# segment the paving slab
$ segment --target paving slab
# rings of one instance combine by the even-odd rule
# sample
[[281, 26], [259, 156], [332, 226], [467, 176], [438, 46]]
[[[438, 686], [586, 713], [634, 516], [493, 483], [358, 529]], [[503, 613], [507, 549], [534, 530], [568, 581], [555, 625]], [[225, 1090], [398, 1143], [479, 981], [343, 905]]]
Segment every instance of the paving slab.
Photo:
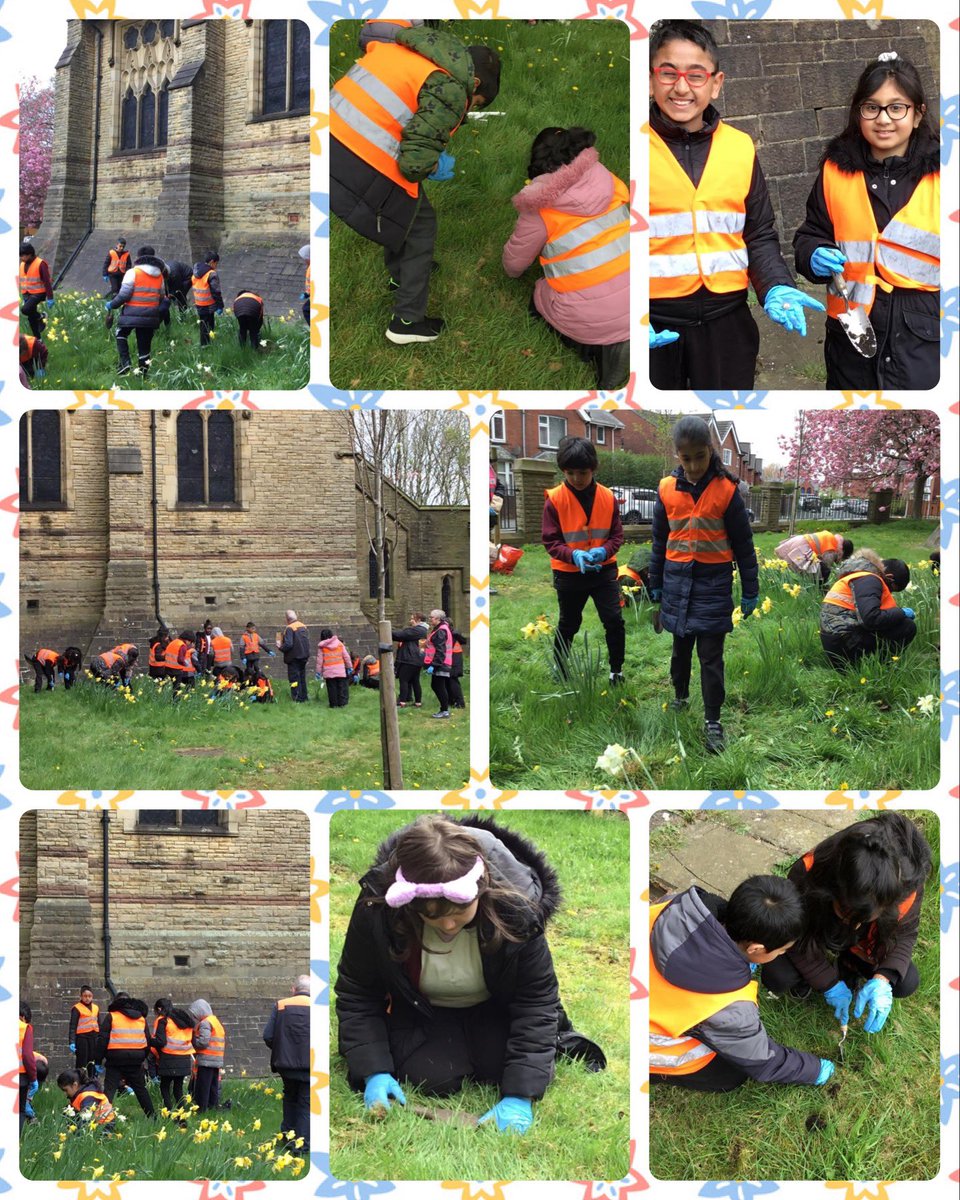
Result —
[[847, 811], [779, 810], [739, 814], [749, 827], [751, 836], [777, 847], [784, 852], [777, 858], [797, 857], [831, 834], [850, 825], [855, 819]]

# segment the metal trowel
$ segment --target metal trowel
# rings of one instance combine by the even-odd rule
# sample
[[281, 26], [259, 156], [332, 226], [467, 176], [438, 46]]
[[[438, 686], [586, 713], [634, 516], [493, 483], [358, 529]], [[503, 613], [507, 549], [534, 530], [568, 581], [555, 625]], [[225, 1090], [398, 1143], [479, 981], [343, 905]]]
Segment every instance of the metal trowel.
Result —
[[846, 304], [846, 311], [838, 315], [839, 322], [854, 348], [862, 355], [869, 358], [876, 356], [878, 346], [875, 332], [864, 308], [857, 304], [851, 302], [843, 276], [835, 272], [832, 276], [833, 285]]

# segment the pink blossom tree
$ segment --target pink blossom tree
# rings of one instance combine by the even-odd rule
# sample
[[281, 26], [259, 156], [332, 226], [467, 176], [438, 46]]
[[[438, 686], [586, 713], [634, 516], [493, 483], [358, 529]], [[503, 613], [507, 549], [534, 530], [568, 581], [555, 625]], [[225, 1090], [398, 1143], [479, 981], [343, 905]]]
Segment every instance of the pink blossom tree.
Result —
[[35, 227], [42, 223], [45, 198], [50, 181], [53, 147], [55, 89], [51, 83], [32, 77], [23, 81], [18, 87], [19, 102], [20, 222], [22, 226]]

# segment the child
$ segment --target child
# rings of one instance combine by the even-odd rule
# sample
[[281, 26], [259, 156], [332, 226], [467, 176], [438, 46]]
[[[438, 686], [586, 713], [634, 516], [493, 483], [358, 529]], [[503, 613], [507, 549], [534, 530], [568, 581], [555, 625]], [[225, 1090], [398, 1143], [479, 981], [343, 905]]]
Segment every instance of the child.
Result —
[[452, 667], [453, 645], [453, 635], [445, 613], [438, 608], [429, 613], [431, 628], [425, 640], [424, 664], [427, 672], [431, 677], [431, 685], [440, 707], [431, 717], [437, 719], [449, 719], [450, 694], [449, 685]]
[[158, 1028], [164, 1021], [171, 1008], [170, 1001], [164, 998], [160, 998], [155, 1003], [153, 1007], [154, 1016], [148, 1037], [149, 1052], [145, 1064], [148, 1083], [153, 1084], [157, 1082], [158, 1076], [157, 1072], [158, 1052], [155, 1046], [155, 1039]]
[[233, 306], [233, 311], [238, 323], [238, 332], [239, 344], [241, 349], [248, 340], [249, 344], [256, 353], [261, 352], [260, 338], [264, 317], [264, 304], [261, 297], [249, 289], [242, 289], [237, 294]]
[[420, 644], [429, 631], [426, 615], [415, 611], [408, 616], [409, 626], [400, 630], [394, 630], [392, 636], [398, 647], [395, 657], [395, 673], [399, 681], [399, 693], [398, 708], [404, 708], [412, 701], [414, 707], [422, 707], [422, 694], [420, 677], [424, 656]]
[[213, 250], [205, 252], [204, 261], [198, 261], [194, 266], [191, 283], [200, 329], [200, 347], [208, 346], [215, 327], [215, 316], [223, 314], [223, 303], [218, 272], [219, 255]]
[[707, 29], [688, 20], [656, 21], [650, 35], [650, 347], [650, 379], [654, 387], [664, 389], [753, 389], [760, 334], [747, 303], [749, 285], [770, 319], [805, 336], [804, 306], [823, 312], [823, 304], [794, 288], [791, 273], [782, 257], [769, 194], [751, 137], [723, 122], [712, 102], [718, 98], [724, 79], [716, 43]]
[[[927, 111], [922, 83], [915, 67], [892, 50], [866, 66], [854, 88], [846, 129], [830, 142], [821, 160], [820, 173], [808, 198], [806, 218], [794, 237], [796, 269], [815, 283], [827, 282], [827, 316], [824, 349], [828, 389], [864, 390], [891, 389], [927, 390], [936, 386], [940, 376], [940, 273], [939, 269], [940, 139]], [[847, 308], [830, 277], [835, 271], [844, 275], [851, 301], [863, 307], [877, 335], [878, 353], [868, 359], [853, 347], [837, 319]]]
[[241, 637], [241, 649], [242, 653], [241, 664], [245, 667], [247, 681], [253, 681], [260, 675], [260, 654], [265, 653], [269, 656], [273, 657], [275, 653], [263, 644], [254, 622], [248, 622]]
[[881, 559], [873, 550], [865, 548], [849, 560], [825, 597], [820, 612], [820, 640], [829, 662], [839, 670], [848, 664], [858, 662], [863, 655], [881, 650], [886, 656], [902, 651], [916, 636], [915, 613], [911, 607], [899, 608], [891, 594], [905, 589], [910, 580], [910, 568], [900, 559]]
[[600, 1070], [606, 1064], [600, 1049], [574, 1033], [563, 1010], [544, 928], [560, 903], [559, 880], [541, 852], [524, 838], [486, 818], [471, 816], [458, 820], [426, 815], [392, 834], [379, 848], [373, 866], [363, 877], [342, 952], [336, 985], [340, 1053], [345, 1059], [350, 1087], [363, 1092], [366, 1109], [389, 1109], [391, 1099], [407, 1103], [400, 1084], [406, 1082], [436, 1096], [454, 1095], [468, 1079], [498, 1084], [501, 1098], [480, 1120], [494, 1119], [499, 1130], [525, 1133], [533, 1123], [532, 1101], [541, 1098], [554, 1075], [558, 1045], [578, 1038], [578, 1053]]
[[749, 519], [734, 476], [725, 469], [711, 444], [709, 426], [697, 416], [681, 417], [671, 432], [679, 466], [660, 482], [652, 523], [652, 551], [649, 570], [650, 598], [660, 605], [660, 624], [674, 636], [670, 670], [675, 697], [669, 706], [676, 711], [688, 707], [692, 656], [696, 644], [701, 672], [706, 747], [710, 753], [721, 753], [726, 747], [720, 717], [725, 697], [723, 657], [725, 635], [733, 630], [733, 564], [735, 560], [740, 574], [742, 615], [748, 616], [755, 610], [759, 593], [758, 568]]
[[106, 1063], [103, 1090], [108, 1100], [112, 1101], [122, 1079], [137, 1098], [145, 1115], [151, 1117], [155, 1116], [151, 1099], [145, 1085], [144, 1066], [148, 1050], [147, 1023], [148, 1008], [142, 1000], [130, 997], [126, 992], [118, 992], [102, 1020], [98, 1056]]
[[594, 367], [598, 389], [615, 390], [625, 387], [629, 376], [629, 188], [600, 163], [593, 131], [574, 126], [568, 129], [552, 127], [542, 130], [534, 140], [527, 172], [531, 179], [512, 201], [520, 216], [503, 252], [503, 269], [512, 278], [518, 278], [538, 257], [545, 276], [537, 281], [530, 304], [531, 316], [542, 318], [564, 342]]
[[150, 639], [148, 661], [148, 672], [151, 679], [162, 679], [166, 677], [165, 653], [166, 647], [170, 640], [170, 632], [161, 625], [154, 636]]
[[116, 650], [108, 650], [99, 655], [93, 657], [90, 664], [90, 669], [95, 679], [111, 686], [125, 686], [129, 681], [132, 668], [138, 657], [138, 652], [135, 646], [130, 652], [120, 653]]
[[184, 1081], [191, 1071], [193, 1052], [193, 1021], [185, 1010], [172, 1007], [168, 1001], [164, 1001], [165, 1010], [155, 1023], [151, 1042], [156, 1058], [160, 1090], [164, 1107], [170, 1109], [179, 1105], [183, 1095]]
[[226, 1037], [223, 1025], [213, 1013], [208, 1002], [199, 997], [186, 1011], [193, 1024], [192, 1043], [196, 1051], [195, 1076], [193, 1098], [200, 1112], [219, 1107], [220, 1074], [224, 1064]]
[[92, 1070], [94, 1064], [99, 1061], [98, 1053], [99, 1033], [99, 1006], [94, 1002], [92, 988], [85, 983], [80, 989], [78, 1002], [71, 1007], [68, 1039], [70, 1053], [74, 1054], [77, 1069]]
[[38, 693], [43, 690], [44, 682], [46, 682], [46, 690], [54, 690], [56, 674], [62, 667], [62, 660], [57, 651], [47, 648], [38, 648], [34, 655], [25, 655], [26, 660], [34, 667], [35, 675], [34, 692]]
[[82, 665], [82, 652], [79, 647], [69, 646], [64, 649], [62, 657], [62, 676], [65, 690], [69, 690], [73, 686]]
[[329, 707], [347, 707], [349, 700], [349, 685], [347, 676], [352, 670], [352, 661], [348, 651], [338, 637], [328, 627], [320, 630], [316, 660], [316, 678], [322, 678], [326, 684]]
[[821, 585], [825, 586], [833, 566], [850, 558], [854, 548], [851, 540], [829, 531], [822, 531], [812, 534], [798, 534], [784, 540], [775, 549], [776, 555], [787, 562], [791, 570], [800, 575], [818, 579]]
[[85, 1125], [104, 1133], [112, 1133], [116, 1124], [116, 1115], [110, 1100], [105, 1094], [97, 1089], [96, 1081], [89, 1080], [85, 1069], [67, 1069], [58, 1075], [57, 1083], [70, 1102], [70, 1107], [77, 1113], [76, 1122], [79, 1131]]
[[621, 593], [620, 605], [622, 609], [626, 604], [626, 597], [628, 593], [634, 595], [637, 599], [649, 597], [648, 589], [649, 581], [649, 566], [651, 554], [651, 546], [645, 545], [640, 547], [632, 557], [628, 563], [618, 568], [618, 581]]
[[756, 964], [770, 963], [786, 953], [803, 933], [805, 925], [804, 905], [795, 885], [776, 876], [754, 876], [740, 883], [727, 902], [697, 886], [650, 907], [650, 1082], [709, 1092], [731, 1092], [749, 1078], [765, 1083], [824, 1084], [834, 1072], [834, 1064], [813, 1054], [785, 1047], [769, 1038], [758, 1013], [758, 984], [751, 976]]
[[37, 1065], [37, 1061], [34, 1051], [34, 1032], [32, 1024], [32, 1012], [30, 1006], [24, 1001], [20, 1001], [19, 1008], [18, 1056], [19, 1068], [19, 1128], [21, 1135], [27, 1119], [33, 1117], [31, 1102], [39, 1087]]
[[560, 612], [554, 642], [554, 656], [558, 673], [564, 677], [570, 645], [581, 625], [582, 613], [588, 599], [592, 598], [605, 632], [611, 684], [622, 684], [625, 649], [625, 626], [621, 612], [616, 553], [625, 539], [617, 502], [609, 489], [594, 481], [599, 462], [594, 444], [581, 437], [564, 437], [559, 444], [556, 463], [565, 481], [547, 490], [542, 520], [542, 541], [550, 557]]
[[19, 334], [19, 362], [21, 367], [29, 377], [41, 379], [45, 378], [48, 358], [48, 349], [45, 343], [37, 336]]
[[42, 335], [46, 322], [39, 308], [40, 303], [44, 300], [48, 312], [53, 308], [55, 301], [49, 265], [44, 259], [37, 256], [34, 246], [27, 241], [20, 245], [19, 256], [20, 261], [19, 282], [19, 290], [21, 294], [20, 314], [27, 318], [32, 336], [38, 338]]
[[848, 1025], [856, 988], [853, 1016], [859, 1020], [866, 1010], [864, 1029], [869, 1034], [881, 1031], [892, 1007], [892, 999], [905, 997], [917, 990], [920, 980], [912, 955], [918, 932], [924, 883], [931, 869], [931, 851], [920, 829], [901, 813], [888, 811], [834, 833], [794, 863], [787, 874], [800, 893], [807, 915], [807, 930], [782, 960], [764, 967], [761, 980], [770, 990], [805, 998], [812, 990], [821, 993], [843, 1029]]
[[361, 663], [360, 686], [373, 690], [379, 690], [380, 682], [380, 662], [376, 656], [368, 654], [364, 656]]

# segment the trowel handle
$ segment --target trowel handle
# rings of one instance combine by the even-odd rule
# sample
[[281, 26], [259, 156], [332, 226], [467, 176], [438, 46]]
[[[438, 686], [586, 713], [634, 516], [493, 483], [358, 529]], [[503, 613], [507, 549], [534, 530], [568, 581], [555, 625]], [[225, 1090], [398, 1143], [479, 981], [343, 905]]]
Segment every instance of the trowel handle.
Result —
[[833, 284], [837, 291], [849, 305], [850, 300], [845, 281], [842, 274], [838, 272], [834, 272], [831, 276]]

